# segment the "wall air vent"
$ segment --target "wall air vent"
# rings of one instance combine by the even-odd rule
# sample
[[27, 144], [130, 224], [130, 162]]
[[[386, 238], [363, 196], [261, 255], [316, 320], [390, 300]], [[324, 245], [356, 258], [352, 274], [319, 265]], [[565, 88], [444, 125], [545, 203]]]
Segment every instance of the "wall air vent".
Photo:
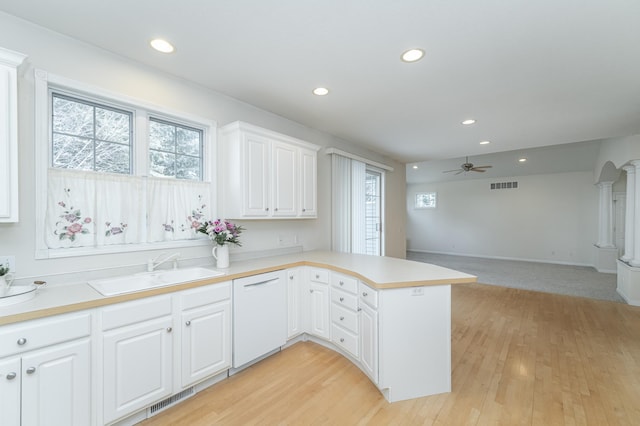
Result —
[[496, 183], [492, 183], [490, 184], [490, 188], [491, 190], [502, 189], [517, 189], [518, 187], [518, 182], [498, 182]]
[[150, 417], [166, 409], [180, 401], [191, 396], [195, 393], [193, 386], [184, 390], [179, 393], [165, 399], [153, 405], [147, 409], [147, 417]]

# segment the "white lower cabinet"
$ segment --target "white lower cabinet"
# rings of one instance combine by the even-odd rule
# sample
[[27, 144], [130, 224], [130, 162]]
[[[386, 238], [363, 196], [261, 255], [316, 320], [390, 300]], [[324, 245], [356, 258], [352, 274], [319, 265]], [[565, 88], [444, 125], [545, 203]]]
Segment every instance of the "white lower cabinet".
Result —
[[0, 328], [0, 424], [4, 426], [59, 425], [75, 425], [82, 426], [91, 424], [91, 373], [90, 314], [62, 315], [42, 320], [36, 320]]
[[300, 268], [293, 268], [286, 271], [287, 281], [287, 340], [291, 339], [301, 334], [305, 328], [303, 322], [303, 311], [302, 306], [304, 285], [303, 284], [303, 270]]
[[378, 312], [364, 303], [360, 305], [360, 359], [362, 368], [374, 383], [378, 384]]
[[[103, 379], [104, 397], [104, 419], [105, 423], [118, 419], [145, 407], [172, 394], [173, 344], [173, 323], [171, 315], [158, 318], [145, 320], [105, 332], [103, 336], [104, 354], [104, 375]], [[141, 308], [138, 302], [128, 302], [122, 309], [123, 315], [127, 309], [137, 310]]]
[[308, 332], [314, 336], [329, 340], [331, 335], [330, 324], [330, 301], [328, 279], [328, 271], [313, 268], [309, 270], [310, 276], [308, 283]]
[[181, 347], [181, 386], [185, 388], [206, 378], [231, 367], [232, 348], [231, 329], [231, 290], [230, 283], [223, 283], [217, 285], [186, 291], [180, 295], [181, 321], [182, 326]]

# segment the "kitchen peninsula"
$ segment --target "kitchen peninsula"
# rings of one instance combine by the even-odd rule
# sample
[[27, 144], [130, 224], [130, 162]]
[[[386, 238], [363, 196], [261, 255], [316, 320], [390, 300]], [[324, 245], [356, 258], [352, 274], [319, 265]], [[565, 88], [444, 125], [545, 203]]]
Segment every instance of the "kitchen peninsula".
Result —
[[[178, 402], [181, 394], [192, 394], [227, 377], [232, 369], [232, 313], [235, 308], [232, 286], [244, 278], [281, 270], [286, 278], [286, 339], [281, 348], [308, 339], [340, 352], [363, 371], [390, 402], [451, 391], [451, 285], [475, 282], [477, 277], [433, 265], [392, 258], [318, 251], [312, 251], [232, 263], [223, 276], [109, 297], [103, 296], [84, 282], [45, 288], [33, 299], [24, 303], [0, 308], [0, 378], [10, 372], [2, 370], [12, 360], [23, 358], [22, 367], [29, 368], [23, 359], [47, 349], [78, 342], [92, 348], [73, 355], [91, 381], [71, 385], [86, 387], [88, 410], [79, 410], [79, 416], [88, 424], [131, 424], [153, 414], [153, 406]], [[58, 392], [57, 403], [74, 413], [79, 404], [64, 400], [64, 393]], [[125, 385], [128, 378], [122, 371], [139, 371], [133, 391]], [[21, 405], [36, 404], [30, 411], [42, 409], [26, 392], [23, 384]], [[38, 375], [25, 370], [23, 382]], [[189, 362], [205, 362], [201, 365], [190, 365]]]

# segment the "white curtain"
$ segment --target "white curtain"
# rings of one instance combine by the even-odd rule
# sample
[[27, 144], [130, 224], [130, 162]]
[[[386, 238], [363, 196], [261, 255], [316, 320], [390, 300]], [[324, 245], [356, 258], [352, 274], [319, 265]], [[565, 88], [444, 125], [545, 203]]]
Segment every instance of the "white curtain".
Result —
[[366, 253], [365, 226], [365, 196], [366, 164], [334, 153], [332, 157], [332, 251], [355, 253]]
[[203, 221], [209, 219], [209, 206], [210, 183], [153, 178], [50, 168], [48, 172], [48, 183], [47, 210], [45, 218], [45, 238], [47, 246], [53, 249], [60, 248], [85, 247], [192, 239], [197, 237], [197, 229]]

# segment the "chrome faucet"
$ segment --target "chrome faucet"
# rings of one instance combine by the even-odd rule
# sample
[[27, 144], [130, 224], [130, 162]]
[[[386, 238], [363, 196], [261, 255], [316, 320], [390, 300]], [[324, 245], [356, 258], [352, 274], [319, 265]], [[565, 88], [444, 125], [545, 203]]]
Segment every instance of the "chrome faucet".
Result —
[[147, 272], [153, 272], [155, 268], [168, 261], [173, 259], [173, 269], [178, 269], [178, 259], [181, 253], [177, 252], [169, 255], [163, 254], [165, 253], [161, 254], [154, 259], [149, 259], [147, 262]]

